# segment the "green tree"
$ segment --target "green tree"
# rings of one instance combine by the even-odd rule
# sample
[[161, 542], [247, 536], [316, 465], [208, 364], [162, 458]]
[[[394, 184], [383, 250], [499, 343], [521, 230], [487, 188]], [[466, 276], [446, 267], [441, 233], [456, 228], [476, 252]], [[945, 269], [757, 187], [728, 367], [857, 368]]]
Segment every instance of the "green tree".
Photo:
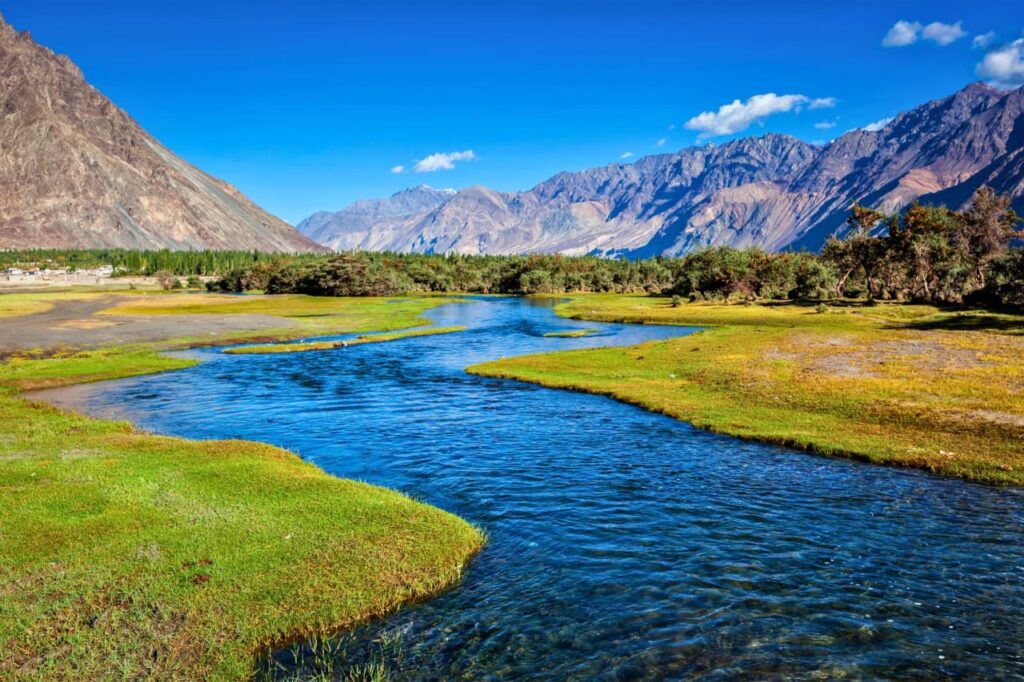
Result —
[[1021, 219], [1013, 210], [1009, 196], [999, 196], [990, 187], [982, 186], [975, 192], [968, 208], [961, 212], [962, 226], [954, 238], [954, 242], [961, 251], [979, 287], [985, 287], [985, 270], [989, 263], [1005, 255], [1012, 240], [1020, 236], [1016, 228]]

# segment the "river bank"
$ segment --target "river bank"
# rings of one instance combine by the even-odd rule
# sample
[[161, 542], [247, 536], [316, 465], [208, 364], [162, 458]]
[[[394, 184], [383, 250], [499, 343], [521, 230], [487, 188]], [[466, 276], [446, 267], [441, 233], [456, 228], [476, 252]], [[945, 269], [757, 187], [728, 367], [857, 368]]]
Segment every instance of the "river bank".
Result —
[[510, 358], [469, 367], [470, 373], [528, 381], [550, 387], [591, 392], [609, 396], [724, 434], [881, 464], [911, 467], [983, 483], [1019, 485], [1024, 483], [1024, 361], [1024, 317], [983, 312], [947, 312], [930, 306], [841, 304], [836, 306], [673, 304], [667, 298], [585, 294], [555, 308], [562, 317], [585, 320], [710, 326], [699, 334], [628, 348], [606, 348]]
[[[236, 679], [250, 676], [258, 653], [297, 638], [326, 635], [442, 590], [459, 579], [463, 565], [484, 544], [481, 533], [458, 517], [386, 489], [334, 477], [284, 449], [244, 440], [193, 440], [149, 434], [125, 423], [72, 414], [33, 400], [24, 390], [186, 369], [196, 361], [159, 354], [161, 349], [240, 341], [256, 335], [286, 338], [318, 332], [341, 333], [405, 328], [429, 322], [419, 315], [443, 299], [317, 300], [306, 297], [246, 298], [189, 294], [115, 299], [72, 320], [97, 321], [115, 303], [129, 304], [166, 317], [163, 340], [89, 350], [56, 350], [37, 345], [0, 365], [0, 600], [1, 677], [82, 679], [113, 676]], [[68, 310], [51, 320], [47, 315], [61, 306], [32, 299], [8, 307], [6, 322], [17, 319], [20, 326], [66, 324]], [[213, 312], [244, 323], [210, 336], [208, 326], [182, 323]], [[249, 313], [277, 319], [276, 327], [245, 329]], [[105, 338], [90, 338], [90, 329], [104, 329], [78, 322], [82, 346], [103, 345]], [[139, 312], [119, 309], [114, 320], [130, 319]], [[129, 324], [153, 329], [151, 316]], [[192, 316], [175, 318], [178, 307]]]

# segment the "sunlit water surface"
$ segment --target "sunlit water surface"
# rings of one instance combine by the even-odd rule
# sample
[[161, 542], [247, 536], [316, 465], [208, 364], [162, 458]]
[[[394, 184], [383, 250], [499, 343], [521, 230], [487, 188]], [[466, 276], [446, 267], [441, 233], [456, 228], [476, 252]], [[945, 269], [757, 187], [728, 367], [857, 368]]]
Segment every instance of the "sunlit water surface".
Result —
[[[467, 325], [466, 332], [321, 352], [266, 356], [226, 355], [214, 350], [196, 352], [206, 362], [188, 371], [51, 391], [50, 398], [97, 414], [121, 416], [157, 432], [194, 437], [256, 439], [289, 448], [334, 474], [392, 487], [457, 514], [485, 529], [490, 541], [457, 588], [355, 632], [356, 649], [380, 656], [379, 638], [401, 642], [387, 663], [400, 679], [731, 679], [735, 677], [993, 679], [1024, 677], [1024, 497], [1016, 490], [990, 488], [913, 472], [816, 457], [702, 432], [683, 423], [603, 398], [466, 375], [467, 364], [518, 354], [601, 345], [627, 345], [691, 332], [683, 328], [585, 323], [557, 319], [546, 306], [517, 298], [446, 305], [430, 314], [438, 325]], [[543, 338], [544, 331], [597, 327], [600, 335], [576, 339]]]

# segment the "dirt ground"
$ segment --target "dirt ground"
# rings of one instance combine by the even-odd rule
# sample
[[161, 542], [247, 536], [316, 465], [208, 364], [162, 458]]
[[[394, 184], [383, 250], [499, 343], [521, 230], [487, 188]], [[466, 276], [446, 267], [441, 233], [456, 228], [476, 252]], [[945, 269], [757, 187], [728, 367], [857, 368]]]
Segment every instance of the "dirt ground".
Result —
[[57, 301], [51, 309], [43, 312], [0, 319], [0, 356], [29, 350], [86, 349], [116, 345], [155, 341], [181, 337], [216, 336], [232, 333], [288, 328], [296, 323], [281, 317], [248, 314], [214, 315], [209, 314], [161, 316], [121, 315], [95, 315], [100, 311], [131, 299], [121, 295], [79, 300]]
[[[51, 279], [44, 279], [37, 277], [28, 277], [4, 278], [0, 275], [0, 293], [17, 293], [63, 289], [124, 291], [133, 286], [142, 289], [159, 289], [158, 280], [154, 277], [117, 277], [86, 275], [80, 274], [55, 277]], [[213, 279], [209, 277], [202, 277], [204, 281]]]

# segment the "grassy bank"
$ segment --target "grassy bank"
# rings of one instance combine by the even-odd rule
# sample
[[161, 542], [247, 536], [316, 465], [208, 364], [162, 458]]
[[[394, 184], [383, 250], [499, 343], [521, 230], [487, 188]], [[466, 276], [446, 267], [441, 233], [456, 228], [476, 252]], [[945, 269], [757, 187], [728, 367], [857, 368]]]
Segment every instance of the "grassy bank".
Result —
[[[17, 358], [0, 365], [0, 617], [0, 678], [55, 679], [238, 679], [250, 676], [257, 653], [293, 638], [327, 634], [441, 590], [457, 580], [465, 562], [482, 546], [482, 534], [457, 517], [384, 489], [331, 476], [287, 451], [247, 441], [192, 441], [146, 434], [126, 424], [77, 416], [31, 400], [22, 390], [186, 368], [192, 361], [160, 355], [156, 349], [184, 343], [181, 339], [143, 347], [107, 349], [49, 358]], [[327, 306], [299, 300], [263, 299], [261, 315], [317, 314], [310, 327], [347, 332], [423, 324], [418, 313], [442, 301], [411, 299], [397, 302], [332, 300]], [[163, 298], [165, 308], [194, 306], [184, 295], [146, 298], [146, 308]], [[216, 302], [216, 313], [238, 304]]]
[[562, 331], [546, 333], [542, 336], [552, 338], [580, 338], [592, 335], [597, 333], [598, 329], [580, 329], [578, 330]]
[[223, 353], [234, 354], [278, 354], [328, 350], [372, 343], [389, 342], [409, 338], [453, 333], [466, 330], [464, 326], [454, 326], [450, 327], [439, 327], [396, 332], [384, 334], [363, 335], [343, 341], [320, 341], [320, 342], [265, 344], [226, 349]]
[[1024, 336], [1024, 317], [986, 313], [945, 313], [929, 306], [841, 306], [824, 310], [794, 305], [735, 305], [685, 304], [674, 308], [665, 298], [601, 295], [577, 297], [557, 309], [560, 315], [581, 319], [709, 326], [713, 327], [689, 337], [625, 348], [605, 348], [511, 358], [472, 367], [471, 372], [608, 395], [722, 433], [883, 464], [906, 466], [991, 484], [1024, 484]]
[[441, 304], [453, 302], [458, 299], [431, 296], [342, 298], [318, 297], [294, 294], [274, 296], [257, 295], [247, 296], [202, 293], [171, 295], [159, 293], [150, 295], [126, 297], [122, 302], [101, 312], [102, 315], [172, 316], [181, 315], [260, 315], [277, 317], [296, 326], [290, 332], [282, 328], [281, 335], [290, 339], [300, 334], [306, 336], [369, 331], [390, 331], [428, 324], [429, 320], [421, 316], [424, 312]]

